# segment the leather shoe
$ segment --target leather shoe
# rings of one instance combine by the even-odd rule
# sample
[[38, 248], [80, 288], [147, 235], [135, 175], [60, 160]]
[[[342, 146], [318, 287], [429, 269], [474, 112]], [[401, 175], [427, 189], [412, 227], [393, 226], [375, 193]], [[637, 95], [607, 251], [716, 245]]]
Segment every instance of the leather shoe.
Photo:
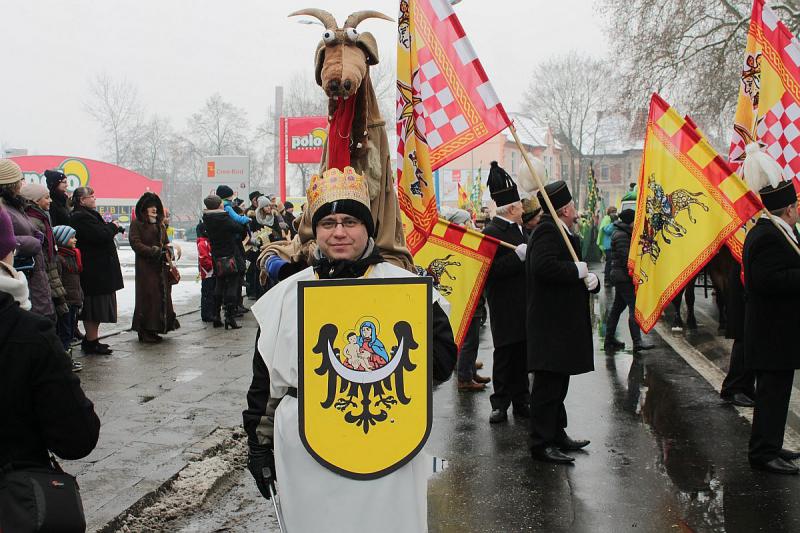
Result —
[[489, 420], [490, 423], [493, 424], [502, 422], [507, 421], [508, 417], [506, 410], [497, 409], [493, 409], [490, 415]]
[[572, 439], [568, 436], [564, 439], [558, 443], [558, 448], [563, 451], [576, 451], [582, 449], [590, 444], [591, 441], [582, 439], [576, 440]]
[[782, 459], [786, 461], [792, 461], [800, 459], [800, 452], [790, 450], [786, 449], [782, 449], [778, 452], [778, 456]]
[[563, 453], [555, 447], [548, 447], [544, 448], [536, 448], [531, 450], [531, 454], [532, 458], [545, 462], [560, 464], [571, 464], [574, 462], [574, 458]]
[[487, 377], [481, 376], [476, 373], [473, 377], [473, 381], [477, 383], [486, 384], [490, 382], [491, 382], [491, 378]]
[[609, 346], [615, 349], [624, 349], [625, 345], [624, 342], [620, 341], [613, 337], [609, 338], [607, 338], [604, 343], [604, 346]]
[[745, 394], [740, 392], [723, 398], [725, 401], [736, 406], [748, 408], [752, 408], [755, 407], [755, 401]]
[[522, 404], [520, 405], [513, 406], [512, 412], [515, 417], [526, 418], [530, 418], [531, 415], [530, 408], [527, 404]]
[[638, 343], [635, 343], [633, 347], [633, 351], [636, 352], [645, 351], [653, 349], [656, 345], [642, 341]]
[[483, 368], [483, 363], [479, 361], [478, 360], [475, 364], [476, 371], [477, 370], [479, 370]]
[[795, 475], [799, 473], [800, 469], [796, 466], [780, 457], [779, 457], [763, 463], [759, 462], [750, 462], [752, 468], [778, 474], [791, 475]]
[[478, 383], [474, 381], [464, 382], [458, 381], [457, 387], [459, 391], [474, 392], [479, 392], [485, 390], [485, 385]]

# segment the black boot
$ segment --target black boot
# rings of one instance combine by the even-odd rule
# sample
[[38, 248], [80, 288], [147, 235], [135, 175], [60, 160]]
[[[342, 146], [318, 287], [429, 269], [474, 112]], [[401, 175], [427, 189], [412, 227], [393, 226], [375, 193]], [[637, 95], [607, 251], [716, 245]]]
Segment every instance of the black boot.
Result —
[[213, 326], [214, 328], [218, 328], [223, 326], [223, 323], [220, 314], [220, 309], [216, 309], [216, 314], [213, 318]]
[[236, 312], [236, 305], [227, 305], [225, 308], [225, 317], [224, 326], [226, 330], [230, 328], [236, 330], [234, 329], [239, 329], [243, 326], [238, 325], [235, 320]]

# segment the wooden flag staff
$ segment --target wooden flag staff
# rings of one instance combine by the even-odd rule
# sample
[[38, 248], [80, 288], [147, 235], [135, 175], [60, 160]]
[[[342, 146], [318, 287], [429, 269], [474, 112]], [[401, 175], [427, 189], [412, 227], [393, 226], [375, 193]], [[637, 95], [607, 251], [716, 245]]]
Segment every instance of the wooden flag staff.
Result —
[[565, 230], [564, 225], [559, 222], [559, 219], [550, 199], [545, 190], [544, 185], [541, 181], [541, 179], [535, 171], [528, 157], [527, 153], [518, 137], [514, 124], [512, 122], [508, 127], [512, 134], [526, 164], [537, 185], [546, 204], [548, 210], [555, 222], [567, 247], [574, 262], [580, 261]]

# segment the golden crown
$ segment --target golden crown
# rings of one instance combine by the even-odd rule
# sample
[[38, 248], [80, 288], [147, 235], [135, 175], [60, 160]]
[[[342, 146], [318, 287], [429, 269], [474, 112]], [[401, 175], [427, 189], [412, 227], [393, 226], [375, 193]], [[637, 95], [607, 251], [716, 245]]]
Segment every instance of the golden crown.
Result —
[[348, 166], [342, 171], [336, 168], [327, 169], [321, 176], [316, 174], [312, 176], [310, 184], [307, 190], [307, 200], [311, 215], [322, 205], [338, 200], [348, 199], [357, 201], [363, 204], [369, 209], [370, 205], [368, 187], [363, 177], [358, 174], [353, 168]]

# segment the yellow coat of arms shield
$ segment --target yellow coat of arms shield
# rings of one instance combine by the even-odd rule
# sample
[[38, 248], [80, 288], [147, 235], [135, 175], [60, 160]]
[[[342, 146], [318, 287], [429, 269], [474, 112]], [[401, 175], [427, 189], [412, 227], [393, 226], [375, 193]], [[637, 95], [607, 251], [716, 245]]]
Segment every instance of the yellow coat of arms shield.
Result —
[[423, 447], [430, 433], [432, 418], [431, 388], [432, 284], [430, 278], [349, 279], [302, 281], [298, 283], [298, 322], [299, 326], [298, 389], [300, 436], [307, 451], [323, 466], [346, 477], [365, 480], [387, 475], [410, 461]]

